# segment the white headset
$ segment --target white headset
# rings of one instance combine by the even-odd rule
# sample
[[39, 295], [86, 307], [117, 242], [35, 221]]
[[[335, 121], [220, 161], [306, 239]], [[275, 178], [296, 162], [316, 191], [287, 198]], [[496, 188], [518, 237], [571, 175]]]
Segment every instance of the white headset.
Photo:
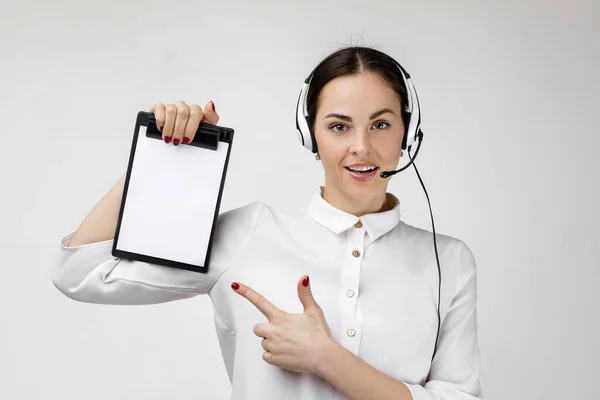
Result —
[[[402, 145], [402, 149], [408, 149], [409, 152], [412, 145], [422, 133], [420, 130], [421, 116], [419, 103], [417, 94], [409, 74], [396, 60], [392, 59], [399, 68], [401, 72], [408, 94], [408, 101], [407, 112], [409, 112], [409, 122], [405, 128], [405, 132]], [[298, 133], [298, 138], [304, 147], [313, 153], [317, 152], [316, 140], [313, 133], [310, 128], [310, 124], [307, 107], [306, 100], [310, 82], [315, 71], [321, 64], [324, 60], [313, 69], [305, 80], [297, 102], [296, 121], [296, 125]]]

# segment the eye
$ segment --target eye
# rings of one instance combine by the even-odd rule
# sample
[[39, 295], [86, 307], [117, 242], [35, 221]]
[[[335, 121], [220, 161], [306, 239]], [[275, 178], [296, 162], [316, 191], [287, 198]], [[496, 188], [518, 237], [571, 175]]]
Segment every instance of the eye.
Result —
[[[328, 129], [336, 133], [341, 133], [346, 132], [344, 131], [346, 130], [342, 131], [334, 128], [341, 127], [347, 127], [343, 124], [339, 123], [333, 123], [335, 124], [331, 124], [328, 128], [330, 128]], [[386, 128], [391, 126], [392, 125], [385, 121], [377, 121], [374, 125], [384, 124], [386, 126], [383, 128], [377, 130], [381, 130], [386, 129]]]
[[[390, 124], [384, 121], [378, 121], [374, 124], [385, 124], [386, 126], [387, 127], [392, 126]], [[386, 128], [381, 128], [384, 129]]]
[[340, 126], [343, 127], [345, 127], [346, 126], [340, 123], [334, 123], [327, 128], [330, 130], [331, 130], [336, 133], [341, 133], [345, 131], [340, 131], [332, 128]]

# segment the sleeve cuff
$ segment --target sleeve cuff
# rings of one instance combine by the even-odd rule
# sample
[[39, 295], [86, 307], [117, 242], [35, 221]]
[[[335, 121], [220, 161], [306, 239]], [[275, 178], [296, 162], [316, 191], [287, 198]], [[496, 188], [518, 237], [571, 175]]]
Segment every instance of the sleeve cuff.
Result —
[[411, 384], [404, 382], [403, 382], [408, 388], [411, 394], [413, 400], [438, 400], [431, 396], [431, 395], [422, 385], [416, 384]]

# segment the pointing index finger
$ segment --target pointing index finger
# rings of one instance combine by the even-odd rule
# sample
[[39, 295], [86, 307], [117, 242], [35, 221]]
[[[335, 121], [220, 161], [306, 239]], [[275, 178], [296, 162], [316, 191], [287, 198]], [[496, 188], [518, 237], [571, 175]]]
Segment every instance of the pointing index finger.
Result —
[[[237, 282], [233, 282], [232, 287], [237, 293], [244, 297], [252, 303], [262, 314], [266, 316], [269, 321], [273, 318], [278, 316], [282, 311], [276, 307], [263, 296], [248, 286]], [[235, 284], [239, 284], [239, 288], [235, 290]]]

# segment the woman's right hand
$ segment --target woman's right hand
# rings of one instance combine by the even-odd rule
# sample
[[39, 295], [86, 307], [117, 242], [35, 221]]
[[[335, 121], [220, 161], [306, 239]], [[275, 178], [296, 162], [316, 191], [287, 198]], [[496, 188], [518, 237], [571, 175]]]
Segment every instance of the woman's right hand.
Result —
[[182, 101], [178, 101], [174, 104], [167, 104], [157, 103], [151, 107], [150, 112], [155, 115], [156, 123], [158, 130], [162, 132], [162, 138], [167, 143], [173, 142], [176, 147], [182, 142], [187, 145], [193, 140], [200, 123], [204, 122], [215, 125], [218, 123], [219, 117], [215, 110], [214, 104], [211, 100], [206, 104], [204, 110], [197, 104], [188, 105]]

